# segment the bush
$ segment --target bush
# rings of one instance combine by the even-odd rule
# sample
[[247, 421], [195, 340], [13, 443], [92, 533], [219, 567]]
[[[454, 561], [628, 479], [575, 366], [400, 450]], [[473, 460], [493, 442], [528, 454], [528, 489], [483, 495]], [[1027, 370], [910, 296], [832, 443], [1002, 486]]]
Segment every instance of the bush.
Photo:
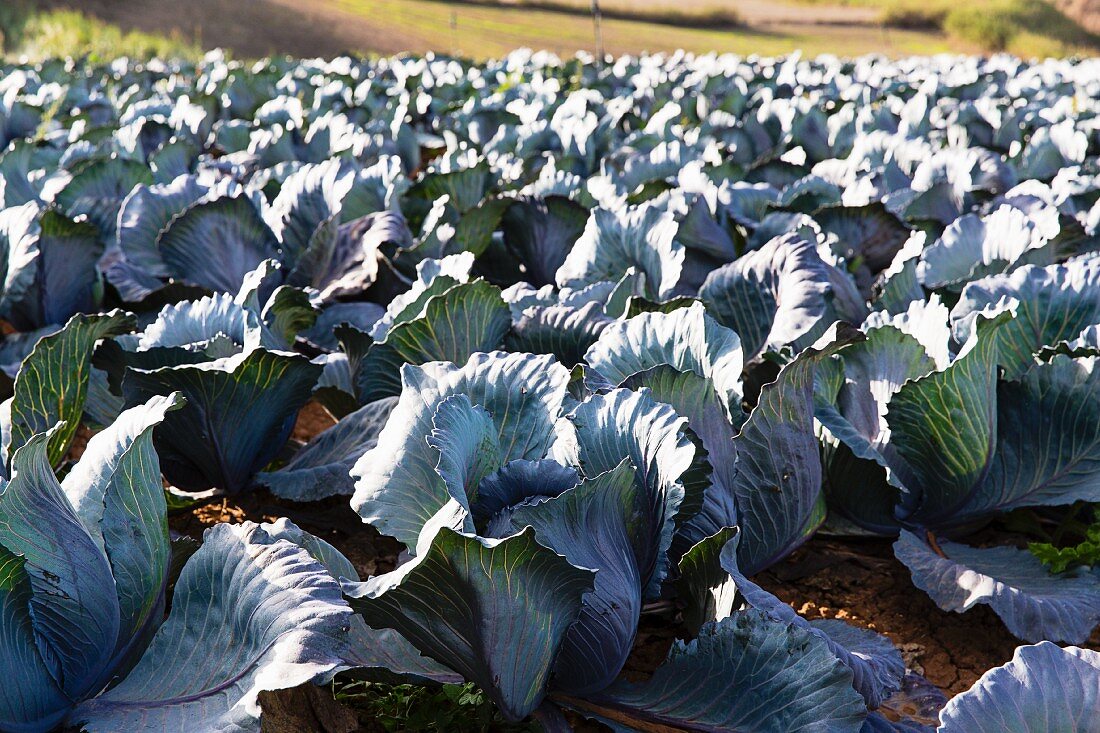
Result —
[[144, 59], [156, 57], [176, 57], [197, 58], [202, 55], [199, 47], [174, 33], [168, 36], [132, 31], [124, 31], [117, 27], [76, 11], [56, 10], [47, 12], [21, 15], [12, 14], [11, 25], [6, 25], [0, 18], [0, 27], [5, 29], [5, 37], [13, 39], [5, 44], [5, 50], [37, 58], [75, 56], [86, 56], [93, 61], [104, 61], [122, 56]]
[[956, 7], [947, 13], [942, 26], [948, 33], [961, 39], [975, 44], [988, 51], [1005, 51], [1020, 29], [1019, 20], [1015, 17], [1018, 3], [1014, 2], [1006, 2], [988, 6], [968, 6]]
[[950, 8], [947, 4], [939, 4], [935, 2], [911, 2], [907, 0], [886, 7], [882, 12], [881, 22], [888, 26], [901, 29], [918, 30], [942, 30]]
[[895, 28], [929, 31], [943, 30], [955, 38], [983, 51], [1008, 51], [1024, 56], [1064, 55], [1068, 53], [1095, 52], [1100, 45], [1097, 38], [1045, 0], [978, 0], [967, 3], [954, 3], [949, 0], [883, 0], [880, 18], [883, 24]]
[[950, 10], [944, 22], [944, 29], [952, 35], [991, 51], [1009, 51], [1022, 56], [1057, 55], [1079, 51], [1094, 52], [1100, 45], [1100, 39], [1063, 14], [1053, 5], [1043, 0], [998, 0], [987, 4], [961, 6]]

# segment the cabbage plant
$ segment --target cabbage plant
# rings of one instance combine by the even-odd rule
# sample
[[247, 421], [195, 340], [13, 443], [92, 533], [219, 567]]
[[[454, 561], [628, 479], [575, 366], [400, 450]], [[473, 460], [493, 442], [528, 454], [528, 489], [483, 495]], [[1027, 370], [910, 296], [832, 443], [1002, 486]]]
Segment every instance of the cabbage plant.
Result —
[[219, 525], [207, 531], [204, 543], [173, 580], [165, 500], [152, 434], [168, 415], [184, 406], [182, 395], [176, 392], [124, 411], [113, 425], [90, 439], [85, 453], [60, 484], [46, 456], [51, 433], [38, 433], [13, 453], [11, 478], [0, 488], [0, 549], [2, 553], [5, 642], [0, 657], [12, 673], [0, 709], [0, 723], [6, 730], [49, 731], [72, 725], [91, 731], [129, 729], [259, 729], [258, 692], [303, 684], [341, 663], [349, 613], [334, 579], [297, 544], [278, 538], [285, 525]]

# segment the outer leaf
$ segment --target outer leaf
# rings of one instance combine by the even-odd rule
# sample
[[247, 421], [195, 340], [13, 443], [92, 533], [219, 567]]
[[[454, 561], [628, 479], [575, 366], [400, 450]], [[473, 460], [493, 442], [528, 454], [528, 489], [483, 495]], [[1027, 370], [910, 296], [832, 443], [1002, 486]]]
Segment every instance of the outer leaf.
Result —
[[872, 273], [877, 273], [887, 268], [907, 241], [910, 233], [908, 228], [904, 225], [880, 203], [876, 202], [865, 206], [856, 207], [846, 206], [826, 207], [814, 213], [814, 218], [825, 232], [836, 235], [836, 242], [833, 246], [834, 252], [850, 263], [858, 262]]
[[119, 632], [119, 609], [107, 556], [88, 533], [57, 482], [47, 458], [48, 433], [33, 436], [12, 458], [15, 475], [0, 494], [0, 540], [9, 566], [17, 557], [30, 588], [29, 607], [36, 647], [58, 687], [72, 700], [94, 692], [114, 651]]
[[135, 641], [144, 642], [142, 631], [153, 629], [159, 623], [170, 558], [170, 549], [166, 515], [167, 510], [158, 459], [153, 447], [153, 430], [169, 411], [181, 408], [184, 402], [178, 393], [165, 397], [154, 397], [148, 403], [123, 412], [113, 424], [90, 439], [81, 459], [65, 478], [62, 487], [87, 531], [109, 560], [120, 614], [120, 632], [115, 651], [116, 658], [126, 653]]
[[686, 250], [676, 240], [677, 225], [672, 213], [650, 204], [616, 211], [601, 208], [593, 210], [582, 235], [570, 251], [555, 277], [558, 285], [577, 288], [604, 280], [616, 281], [632, 266], [646, 277], [646, 295], [652, 299], [660, 299], [670, 295], [679, 280]]
[[373, 325], [384, 314], [384, 309], [376, 303], [336, 303], [324, 308], [313, 325], [299, 336], [314, 346], [327, 351], [335, 351], [340, 348], [334, 333], [335, 328], [342, 324], [347, 324], [365, 333], [369, 331]]
[[155, 244], [159, 233], [168, 226], [173, 217], [181, 213], [208, 193], [208, 188], [191, 176], [182, 176], [169, 183], [149, 186], [141, 185], [134, 188], [123, 203], [119, 216], [117, 232], [117, 244], [127, 262], [138, 269], [158, 278], [167, 278], [170, 274]]
[[1052, 346], [1045, 347], [1039, 351], [1042, 358], [1047, 358], [1057, 353], [1063, 353], [1073, 356], [1093, 356], [1100, 355], [1100, 325], [1088, 327], [1076, 339], [1061, 342]]
[[166, 306], [158, 313], [156, 320], [145, 328], [134, 346], [139, 351], [160, 348], [182, 347], [192, 351], [205, 348], [221, 337], [226, 337], [233, 345], [243, 350], [259, 345], [262, 337], [261, 328], [257, 315], [240, 305], [228, 294], [220, 293], [193, 301], [186, 301]]
[[385, 315], [376, 322], [369, 334], [376, 341], [384, 341], [393, 327], [423, 316], [426, 305], [431, 298], [446, 292], [459, 283], [469, 282], [471, 269], [474, 263], [474, 257], [469, 253], [462, 253], [435, 260], [424, 260], [416, 265], [417, 278], [409, 290], [394, 297], [387, 306]]
[[453, 242], [461, 247], [462, 251], [470, 252], [479, 257], [484, 254], [492, 242], [494, 233], [498, 230], [503, 214], [511, 205], [511, 200], [506, 198], [490, 198], [472, 209], [462, 213], [454, 228]]
[[583, 694], [601, 691], [615, 680], [632, 649], [642, 606], [642, 580], [639, 567], [649, 554], [645, 532], [647, 506], [635, 483], [633, 466], [625, 458], [616, 468], [544, 502], [526, 503], [506, 513], [507, 529], [494, 529], [494, 535], [508, 534], [532, 526], [540, 543], [561, 554], [574, 566], [596, 571], [594, 592], [585, 596], [580, 616], [566, 634], [554, 669], [557, 687], [572, 694]]
[[0, 157], [0, 172], [6, 181], [4, 197], [6, 206], [17, 206], [29, 202], [39, 202], [41, 190], [37, 182], [31, 180], [30, 172], [42, 168], [57, 168], [61, 152], [56, 150], [44, 149], [25, 139], [13, 139]]
[[581, 610], [581, 597], [592, 590], [594, 572], [574, 567], [567, 560], [536, 543], [533, 529], [496, 541], [463, 535], [445, 527], [440, 529], [415, 559], [395, 571], [363, 583], [344, 585], [354, 609], [363, 614], [369, 625], [396, 629], [424, 654], [438, 660], [484, 689], [509, 719], [520, 720], [540, 705], [561, 641]]
[[236, 292], [247, 274], [266, 259], [278, 257], [278, 243], [249, 198], [241, 194], [195, 204], [173, 220], [157, 239], [157, 246], [171, 275], [188, 284], [222, 292]]
[[338, 580], [348, 579], [357, 582], [360, 578], [353, 564], [342, 553], [329, 543], [301, 529], [287, 518], [281, 518], [272, 523], [263, 525], [264, 531], [274, 540], [286, 540], [306, 550], [314, 560], [323, 565], [328, 574]]
[[936, 527], [958, 521], [960, 510], [966, 506], [975, 485], [982, 481], [995, 449], [997, 362], [997, 345], [991, 334], [1011, 317], [1009, 313], [1001, 313], [990, 319], [980, 319], [962, 354], [945, 370], [908, 383], [892, 397], [888, 407], [887, 420], [891, 433], [891, 441], [901, 459], [891, 463], [909, 492], [904, 498], [903, 516], [911, 522]]
[[416, 196], [432, 201], [446, 195], [459, 211], [465, 213], [480, 203], [485, 197], [492, 182], [492, 177], [489, 164], [483, 160], [465, 169], [454, 165], [449, 169], [429, 170], [409, 193], [409, 197]]
[[878, 707], [883, 700], [899, 689], [901, 680], [905, 673], [905, 666], [900, 652], [888, 638], [872, 630], [854, 626], [840, 619], [817, 619], [810, 622], [812, 628], [824, 634], [837, 657], [853, 671], [855, 689], [862, 694], [870, 707]]
[[1010, 547], [976, 548], [945, 541], [939, 543], [943, 557], [911, 532], [903, 531], [894, 546], [896, 555], [912, 571], [914, 584], [926, 592], [943, 609], [961, 613], [979, 603], [989, 605], [1014, 635], [1029, 641], [1048, 639], [1083, 643], [1100, 621], [1100, 587], [1095, 574], [1084, 568], [1057, 575], [1051, 574], [1042, 562], [1026, 551]]
[[272, 204], [268, 219], [290, 262], [297, 262], [310, 248], [316, 231], [328, 220], [340, 213], [342, 201], [354, 183], [350, 170], [342, 174], [340, 161], [331, 159], [326, 162], [314, 165], [307, 164], [287, 177]]
[[691, 371], [711, 381], [726, 405], [727, 412], [740, 413], [741, 379], [744, 357], [738, 335], [718, 323], [708, 315], [700, 303], [668, 313], [644, 313], [628, 320], [614, 323], [605, 329], [598, 340], [585, 354], [585, 362], [613, 384], [620, 385], [630, 376], [662, 364], [667, 364], [682, 372]]
[[[387, 680], [396, 676], [431, 680], [442, 683], [462, 683], [462, 678], [454, 672], [423, 656], [405, 639], [391, 629], [376, 630], [368, 628], [360, 615], [353, 613], [348, 634], [348, 648], [343, 657], [343, 662], [353, 668], [370, 670]], [[333, 578], [358, 582], [360, 578], [352, 563], [332, 545], [302, 530], [285, 518], [265, 526], [265, 530], [274, 540], [286, 540], [306, 550], [314, 560], [322, 564]]]
[[360, 401], [368, 402], [400, 393], [400, 369], [403, 364], [422, 364], [432, 361], [465, 362], [473, 353], [493, 350], [500, 345], [511, 324], [510, 313], [497, 288], [480, 279], [472, 283], [458, 285], [443, 294], [427, 300], [422, 317], [397, 325], [388, 332], [384, 341], [375, 344], [367, 353], [358, 371], [357, 383]]
[[[0, 210], [0, 246], [4, 255], [0, 259], [0, 268], [3, 272], [3, 292], [0, 296], [0, 311], [6, 319], [18, 321], [22, 317], [27, 318], [22, 312], [27, 306], [24, 301], [32, 297], [39, 255], [38, 236], [40, 229], [37, 222], [40, 210], [37, 204], [30, 202], [20, 206], [11, 206]], [[21, 324], [30, 326], [34, 324]]]
[[102, 287], [95, 264], [103, 252], [98, 230], [88, 222], [71, 220], [49, 209], [40, 216], [39, 253], [36, 266], [35, 283], [37, 302], [32, 309], [35, 327], [65, 322], [76, 313], [96, 311], [102, 299]]
[[115, 157], [93, 161], [80, 168], [73, 176], [71, 180], [56, 196], [55, 203], [71, 218], [86, 217], [108, 238], [113, 238], [120, 208], [124, 199], [136, 185], [152, 183], [152, 175], [149, 169], [137, 160]]
[[917, 266], [927, 240], [927, 234], [919, 231], [912, 234], [876, 283], [877, 297], [872, 305], [875, 310], [896, 313], [904, 312], [910, 303], [923, 299], [925, 295], [917, 276]]
[[613, 320], [604, 314], [603, 304], [591, 302], [579, 308], [566, 306], [534, 307], [527, 308], [513, 325], [506, 339], [506, 345], [509, 350], [552, 354], [564, 364], [575, 365], [584, 358], [584, 354]]
[[350, 650], [343, 659], [348, 668], [356, 670], [356, 676], [376, 676], [385, 681], [394, 678], [419, 682], [428, 680], [444, 684], [461, 684], [465, 681], [461, 675], [430, 658], [424, 656], [406, 639], [393, 629], [371, 629], [358, 613], [351, 618], [351, 628], [348, 635]]
[[123, 730], [158, 731], [259, 731], [258, 692], [298, 686], [338, 666], [344, 653], [350, 612], [334, 579], [306, 551], [287, 541], [273, 538], [263, 526], [247, 523], [240, 525], [221, 524], [207, 530], [202, 547], [188, 561], [176, 585], [171, 613], [137, 665], [121, 683], [102, 695], [79, 706], [70, 720], [91, 732]]
[[[710, 382], [692, 372], [679, 372], [667, 365], [661, 365], [629, 377], [621, 386], [632, 390], [647, 389], [654, 400], [671, 406], [678, 414], [687, 418], [693, 439], [701, 444], [703, 451], [697, 451], [696, 464], [707, 476], [697, 491], [688, 491], [680, 513], [679, 526], [698, 513], [704, 505], [704, 493], [713, 482], [712, 493], [720, 493], [733, 484], [737, 470], [737, 462], [734, 436], [737, 430], [731, 423], [724, 403], [714, 390]], [[685, 477], [685, 489], [696, 488], [696, 484]], [[737, 414], [738, 424], [744, 416]]]
[[[322, 300], [329, 302], [336, 298], [361, 297], [378, 278], [382, 247], [407, 248], [412, 245], [412, 237], [405, 219], [395, 212], [381, 211], [349, 222], [339, 227], [332, 243], [331, 256], [325, 255], [325, 250], [317, 248], [319, 243], [312, 244], [306, 267], [298, 267], [302, 275], [309, 269], [315, 270], [310, 281], [319, 288]], [[329, 236], [327, 230], [331, 223], [318, 228], [315, 239]]]
[[582, 206], [562, 196], [550, 196], [545, 199], [519, 197], [505, 212], [501, 223], [504, 239], [508, 247], [525, 266], [531, 283], [537, 286], [554, 283], [555, 274], [584, 229], [587, 212]]
[[942, 237], [924, 250], [916, 270], [919, 282], [927, 288], [934, 289], [955, 284], [989, 274], [1006, 271], [1026, 254], [1044, 246], [1048, 240], [1024, 211], [1005, 205], [982, 219], [971, 213], [958, 219], [945, 230]]
[[689, 539], [710, 535], [725, 526], [739, 526], [743, 532], [737, 562], [749, 576], [784, 557], [803, 543], [823, 521], [821, 487], [822, 468], [814, 426], [813, 386], [816, 364], [846, 346], [861, 339], [863, 334], [839, 323], [814, 347], [808, 348], [781, 370], [776, 380], [762, 389], [758, 403], [733, 442], [737, 463], [736, 474], [728, 483], [714, 486], [707, 490], [703, 512], [688, 531]]
[[652, 730], [662, 726], [677, 729], [755, 733], [796, 733], [800, 731], [859, 731], [866, 713], [862, 699], [851, 687], [851, 672], [832, 655], [824, 641], [805, 629], [777, 621], [759, 610], [746, 610], [715, 624], [706, 624], [692, 643], [676, 641], [665, 663], [642, 686], [620, 682], [589, 701], [567, 700], [570, 705], [587, 713], [594, 713], [630, 730]]
[[12, 402], [10, 442], [5, 447], [9, 457], [35, 434], [45, 432], [61, 421], [65, 425], [51, 434], [48, 451], [50, 462], [55, 466], [60, 464], [79, 425], [87, 394], [93, 347], [97, 340], [129, 331], [134, 328], [134, 317], [117, 310], [103, 314], [73, 317], [60, 332], [41, 338], [24, 362], [15, 384], [15, 394]]
[[680, 600], [687, 604], [683, 613], [685, 625], [691, 633], [696, 633], [707, 622], [721, 620], [729, 616], [740, 605], [737, 600], [738, 589], [731, 576], [721, 565], [721, 550], [728, 542], [737, 536], [738, 529], [730, 526], [698, 542], [685, 553], [679, 563], [679, 577], [675, 583]]
[[185, 408], [169, 415], [155, 433], [156, 445], [167, 480], [184, 490], [197, 491], [215, 487], [231, 493], [239, 492], [248, 486], [254, 474], [274, 458], [290, 434], [297, 413], [307, 400], [323, 368], [300, 355], [256, 349], [250, 352], [212, 362], [148, 370], [128, 370], [123, 383], [123, 392], [129, 405], [146, 401], [154, 395], [180, 391], [188, 401]]
[[263, 308], [262, 319], [269, 334], [269, 338], [277, 347], [289, 349], [293, 347], [299, 333], [312, 327], [318, 314], [310, 302], [310, 296], [303, 290], [284, 285], [276, 288]]
[[826, 313], [828, 295], [831, 291], [828, 267], [820, 258], [813, 243], [797, 235], [786, 235], [712, 272], [700, 290], [700, 297], [720, 323], [738, 333], [748, 361], [766, 349], [776, 349], [793, 342], [810, 333]]
[[312, 501], [335, 495], [351, 495], [354, 490], [354, 482], [350, 475], [350, 469], [361, 456], [375, 446], [379, 435], [397, 402], [395, 397], [371, 403], [341, 418], [336, 424], [315, 436], [293, 456], [287, 465], [274, 472], [262, 472], [256, 475], [257, 482], [266, 486], [277, 496], [295, 501]]
[[88, 393], [86, 399], [83, 415], [83, 421], [90, 430], [96, 431], [104, 429], [115, 421], [124, 408], [124, 399], [110, 391], [108, 376], [104, 371], [93, 367], [90, 373]]
[[887, 638], [875, 632], [851, 626], [841, 621], [807, 621], [786, 604], [748, 579], [739, 568], [737, 562], [738, 538], [722, 547], [720, 557], [721, 565], [728, 573], [741, 598], [750, 606], [768, 614], [778, 621], [805, 629], [825, 641], [836, 658], [852, 671], [854, 688], [862, 695], [869, 707], [877, 708], [894, 692], [900, 688], [905, 669], [901, 655]]
[[49, 731], [59, 725], [71, 706], [71, 701], [60, 688], [38, 648], [30, 608], [32, 592], [23, 559], [0, 546], [0, 627], [5, 631], [0, 636], [0, 656], [3, 660], [7, 681], [0, 689], [0, 726], [7, 730], [35, 733]]
[[1074, 360], [1058, 354], [1050, 363], [1037, 365], [1018, 381], [1000, 381], [997, 388], [997, 448], [984, 479], [976, 488], [960, 517], [978, 517], [1023, 506], [1071, 504], [1076, 501], [1100, 502], [1100, 365], [1096, 358]]
[[1008, 275], [995, 275], [967, 284], [958, 303], [952, 311], [952, 318], [956, 323], [956, 332], [965, 334], [977, 313], [1008, 300], [1016, 301], [1017, 318], [997, 330], [998, 351], [1001, 365], [1005, 366], [1007, 378], [1017, 378], [1035, 363], [1034, 355], [1042, 348], [1078, 338], [1087, 327], [1100, 324], [1100, 259], [1044, 268], [1025, 266]]
[[868, 329], [866, 340], [848, 347], [838, 359], [822, 363], [818, 370], [815, 388], [815, 417], [828, 432], [824, 440], [825, 492], [830, 508], [866, 530], [892, 535], [896, 530], [895, 508], [899, 499], [897, 483], [887, 472], [888, 462], [885, 456], [893, 452], [885, 416], [889, 400], [908, 380], [920, 378], [935, 370], [935, 364], [919, 342], [892, 324]]
[[[867, 332], [886, 326], [890, 326], [913, 338], [922, 346], [938, 368], [943, 370], [950, 364], [952, 356], [952, 333], [949, 323], [950, 313], [937, 294], [932, 294], [927, 300], [921, 299], [911, 301], [897, 313], [892, 314], [886, 311], [876, 311], [867, 316], [862, 327]], [[960, 331], [960, 340], [965, 342], [970, 330]]]
[[967, 691], [952, 699], [941, 713], [940, 733], [1094, 733], [1100, 729], [1095, 713], [1100, 707], [1100, 652], [1073, 647], [1062, 648], [1045, 641], [1036, 645], [1018, 647], [1011, 662], [987, 672]]

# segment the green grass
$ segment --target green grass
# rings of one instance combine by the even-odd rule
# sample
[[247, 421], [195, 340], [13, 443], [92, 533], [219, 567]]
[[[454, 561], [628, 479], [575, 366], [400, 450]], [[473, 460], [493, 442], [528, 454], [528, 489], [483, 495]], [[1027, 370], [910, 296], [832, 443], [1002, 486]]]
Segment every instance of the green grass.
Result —
[[[715, 0], [685, 0], [673, 6], [671, 0], [601, 0], [606, 13], [602, 32], [603, 50], [615, 54], [682, 49], [694, 52], [730, 52], [742, 55], [780, 55], [799, 50], [808, 55], [827, 53], [850, 56], [873, 52], [896, 56], [957, 51], [1009, 51], [1025, 57], [1090, 53], [1100, 50], [1098, 39], [1042, 0], [974, 0], [964, 3], [953, 0], [800, 0], [821, 5], [841, 3], [879, 9], [882, 24], [815, 25], [779, 22], [760, 28], [733, 25], [734, 16], [713, 16], [722, 10]], [[589, 0], [316, 0], [320, 5], [364, 18], [388, 44], [388, 48], [356, 48], [361, 52], [405, 50], [415, 53], [442, 51], [480, 59], [501, 55], [521, 46], [568, 55], [579, 49], [596, 49]], [[155, 55], [197, 57], [200, 45], [178, 35], [120, 31], [118, 27], [67, 10], [40, 13], [13, 20], [12, 1], [0, 0], [0, 28], [7, 30], [6, 50], [36, 58], [54, 55], [86, 55], [98, 60], [124, 55], [144, 58]], [[115, 20], [124, 26], [132, 23], [121, 7]], [[341, 13], [324, 21], [338, 25]]]
[[3, 38], [3, 49], [7, 55], [38, 60], [50, 57], [88, 57], [92, 62], [106, 61], [122, 56], [143, 59], [156, 57], [199, 58], [202, 54], [201, 46], [176, 34], [161, 35], [125, 30], [72, 10], [55, 10], [44, 12], [34, 12], [13, 4], [6, 4], [0, 16], [0, 32]]
[[[1098, 39], [1042, 0], [802, 0], [823, 5], [840, 2], [879, 9], [883, 23], [815, 24], [790, 21], [789, 9], [783, 20], [763, 26], [730, 26], [731, 17], [708, 28], [706, 19], [722, 9], [716, 0], [685, 0], [673, 6], [673, 0], [601, 0], [608, 13], [602, 25], [603, 49], [613, 54], [682, 49], [696, 53], [729, 52], [744, 55], [783, 55], [800, 49], [806, 56], [826, 53], [849, 56], [875, 52], [895, 56], [948, 52], [1009, 51], [1025, 57], [1094, 53], [1100, 50]], [[376, 38], [384, 39], [384, 48], [351, 47], [361, 53], [406, 51], [455, 53], [479, 59], [501, 55], [521, 46], [569, 55], [579, 49], [595, 50], [593, 24], [586, 10], [591, 0], [315, 0], [328, 14], [323, 22], [336, 27], [351, 13], [369, 25]], [[25, 55], [37, 60], [49, 56], [88, 56], [97, 61], [124, 55], [141, 58], [154, 56], [199, 57], [201, 43], [176, 34], [119, 30], [136, 24], [137, 8], [118, 7], [107, 16], [118, 26], [72, 11], [33, 12], [9, 0], [0, 0], [0, 26], [7, 55]], [[302, 15], [301, 22], [316, 31], [318, 21]], [[160, 17], [172, 17], [161, 8]], [[645, 19], [627, 19], [631, 13]], [[341, 40], [340, 51], [350, 45]]]
[[[593, 26], [589, 17], [515, 7], [489, 7], [425, 0], [327, 0], [330, 6], [371, 19], [388, 35], [404, 39], [404, 46], [414, 53], [434, 49], [480, 58], [499, 56], [520, 46], [568, 54], [579, 48], [593, 49]], [[671, 26], [617, 19], [605, 19], [603, 25], [604, 50], [614, 54], [681, 49], [701, 53], [713, 51], [741, 54], [782, 55], [799, 49], [808, 55], [827, 53], [854, 55], [874, 52], [898, 55], [937, 53], [951, 49], [943, 35], [917, 31], [885, 30], [879, 27], [818, 26], [803, 32], [786, 32], [781, 29], [763, 31], [750, 28], [710, 29]]]

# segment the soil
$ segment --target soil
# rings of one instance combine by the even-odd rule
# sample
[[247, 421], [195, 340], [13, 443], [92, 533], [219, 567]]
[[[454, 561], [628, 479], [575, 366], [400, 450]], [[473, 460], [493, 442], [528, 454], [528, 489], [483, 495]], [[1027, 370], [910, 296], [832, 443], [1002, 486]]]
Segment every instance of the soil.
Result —
[[362, 578], [390, 571], [396, 566], [397, 557], [403, 546], [392, 538], [384, 537], [372, 528], [362, 523], [360, 517], [350, 508], [347, 497], [338, 497], [308, 504], [294, 503], [277, 498], [264, 489], [257, 489], [237, 497], [225, 497], [184, 510], [170, 514], [169, 527], [174, 534], [201, 540], [204, 530], [218, 523], [269, 522], [286, 517], [303, 529], [330, 543], [348, 557]]
[[299, 413], [291, 436], [291, 440], [304, 443], [321, 432], [335, 424], [336, 420], [321, 404], [315, 401], [310, 401]]
[[[836, 618], [886, 634], [901, 650], [908, 669], [929, 679], [950, 697], [969, 688], [985, 671], [1008, 661], [1019, 642], [990, 609], [980, 605], [963, 614], [942, 611], [912, 583], [908, 569], [894, 558], [890, 541], [817, 537], [754, 580], [808, 618]], [[169, 516], [172, 531], [199, 539], [206, 528], [218, 522], [271, 521], [283, 516], [334, 545], [350, 559], [363, 578], [395, 568], [402, 545], [363, 524], [344, 496], [304, 505], [281, 500], [262, 489], [238, 497], [219, 499]], [[643, 615], [635, 648], [623, 672], [635, 682], [646, 678], [663, 660], [681, 629], [675, 623], [673, 610], [659, 608]], [[301, 413], [293, 436], [302, 442], [334, 422], [318, 404], [310, 403]], [[1085, 646], [1100, 651], [1100, 629]], [[973, 538], [980, 542], [990, 540], [989, 530]]]
[[1094, 33], [1100, 33], [1100, 0], [1056, 0], [1055, 4], [1064, 14], [1077, 21], [1088, 30]]
[[890, 540], [843, 540], [815, 538], [784, 561], [764, 572], [755, 580], [807, 618], [836, 618], [883, 633], [901, 650], [908, 668], [925, 677], [950, 696], [968, 689], [985, 671], [1008, 661], [1021, 641], [1011, 635], [997, 616], [987, 606], [977, 606], [964, 614], [941, 611], [923, 591], [913, 586], [908, 569], [893, 556]]

